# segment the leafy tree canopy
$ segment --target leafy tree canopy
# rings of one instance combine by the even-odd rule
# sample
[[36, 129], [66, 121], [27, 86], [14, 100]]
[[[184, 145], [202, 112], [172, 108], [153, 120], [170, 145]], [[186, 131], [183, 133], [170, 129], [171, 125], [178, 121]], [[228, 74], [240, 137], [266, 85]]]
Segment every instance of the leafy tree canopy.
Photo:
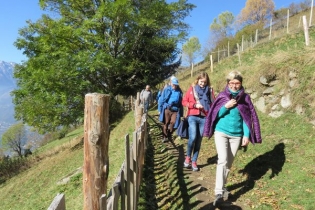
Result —
[[[100, 0], [89, 1], [85, 0], [78, 1], [72, 0], [40, 0], [41, 9], [50, 11], [49, 15], [43, 15], [41, 19], [34, 23], [29, 21], [27, 26], [19, 30], [20, 36], [15, 43], [16, 48], [21, 49], [29, 59], [16, 67], [14, 74], [18, 81], [18, 88], [12, 94], [14, 98], [16, 118], [22, 120], [31, 126], [48, 131], [63, 125], [77, 124], [83, 118], [84, 102], [84, 95], [91, 92], [105, 93], [114, 96], [119, 94], [126, 96], [135, 93], [146, 84], [154, 86], [175, 72], [175, 68], [180, 65], [178, 43], [186, 39], [188, 26], [183, 20], [195, 6], [184, 0], [168, 3], [164, 0]], [[53, 19], [50, 14], [55, 15]]]
[[210, 53], [212, 49], [218, 47], [222, 41], [227, 40], [228, 37], [232, 36], [232, 26], [234, 22], [235, 18], [233, 14], [231, 12], [227, 11], [220, 13], [218, 17], [214, 19], [210, 26], [210, 34], [211, 34], [210, 38], [211, 42], [209, 42], [209, 47], [208, 45], [209, 52], [207, 53]]
[[272, 0], [247, 0], [246, 3], [245, 7], [242, 9], [238, 20], [239, 24], [244, 25], [255, 24], [259, 22], [266, 23], [266, 21], [272, 17], [275, 7], [274, 1]]
[[210, 27], [210, 31], [220, 37], [225, 38], [228, 36], [232, 35], [232, 25], [234, 22], [234, 18], [235, 20], [233, 13], [229, 12], [230, 11], [226, 11], [219, 14], [218, 18], [215, 18], [211, 24]]
[[198, 37], [192, 37], [183, 45], [182, 50], [183, 48], [183, 53], [185, 57], [190, 64], [193, 64], [196, 57], [201, 48], [201, 46]]
[[21, 157], [23, 156], [23, 141], [25, 140], [26, 136], [26, 132], [23, 123], [19, 123], [12, 125], [2, 136], [2, 144], [5, 149], [13, 150], [15, 152]]

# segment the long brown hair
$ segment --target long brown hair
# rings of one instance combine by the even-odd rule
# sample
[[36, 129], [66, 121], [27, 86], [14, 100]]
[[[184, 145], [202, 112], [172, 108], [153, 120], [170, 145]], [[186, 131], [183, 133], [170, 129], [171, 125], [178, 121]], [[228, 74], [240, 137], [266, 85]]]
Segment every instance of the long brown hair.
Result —
[[207, 84], [207, 86], [211, 87], [209, 86], [211, 86], [210, 81], [210, 79], [207, 73], [205, 72], [201, 72], [197, 77], [194, 83], [193, 84], [193, 85], [197, 85], [199, 80], [200, 79], [204, 79], [205, 77]]

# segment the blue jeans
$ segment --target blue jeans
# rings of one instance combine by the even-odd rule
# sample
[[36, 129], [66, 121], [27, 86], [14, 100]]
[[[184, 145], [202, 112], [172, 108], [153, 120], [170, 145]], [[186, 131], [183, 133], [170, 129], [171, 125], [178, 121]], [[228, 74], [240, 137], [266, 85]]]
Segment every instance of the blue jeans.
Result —
[[191, 157], [192, 162], [196, 162], [197, 161], [201, 145], [202, 139], [202, 135], [204, 130], [204, 126], [206, 118], [205, 117], [195, 116], [190, 116], [188, 117], [189, 131], [189, 136], [186, 154], [186, 156]]
[[145, 101], [144, 104], [144, 112], [146, 113], [148, 110], [149, 106], [149, 102], [147, 101]]

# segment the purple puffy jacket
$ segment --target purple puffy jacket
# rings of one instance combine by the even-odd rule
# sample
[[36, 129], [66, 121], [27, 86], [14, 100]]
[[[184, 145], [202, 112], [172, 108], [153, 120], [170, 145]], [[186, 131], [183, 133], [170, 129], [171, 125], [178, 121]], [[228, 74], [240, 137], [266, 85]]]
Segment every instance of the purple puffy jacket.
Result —
[[[244, 121], [248, 127], [250, 131], [250, 140], [253, 144], [258, 143], [262, 143], [259, 120], [253, 104], [251, 100], [249, 95], [244, 92], [244, 88], [241, 87], [240, 91], [236, 97], [237, 103], [237, 107]], [[222, 106], [224, 106], [231, 98], [231, 94], [227, 85], [225, 90], [219, 93], [219, 94], [213, 103], [210, 110], [207, 115], [204, 130], [203, 136], [211, 138], [214, 133], [216, 122], [216, 118], [218, 113]]]

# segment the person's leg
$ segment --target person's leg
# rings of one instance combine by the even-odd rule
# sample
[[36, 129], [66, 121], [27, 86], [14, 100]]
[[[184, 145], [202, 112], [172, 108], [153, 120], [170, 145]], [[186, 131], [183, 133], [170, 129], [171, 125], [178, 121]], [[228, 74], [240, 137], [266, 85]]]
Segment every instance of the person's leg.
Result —
[[148, 110], [149, 105], [148, 101], [145, 101], [144, 104], [144, 112], [146, 113]]
[[165, 124], [164, 122], [163, 129], [163, 137], [166, 138], [167, 138], [168, 134], [168, 129], [171, 119], [171, 114], [170, 110], [166, 109], [165, 108], [164, 114]]
[[196, 135], [196, 117], [194, 116], [188, 116], [188, 136], [189, 134], [188, 138], [186, 151], [186, 155], [184, 165], [184, 167], [189, 167], [191, 161], [191, 157], [195, 141]]
[[168, 111], [170, 112], [170, 116], [169, 131], [169, 132], [171, 136], [174, 130], [174, 126], [176, 121], [177, 113], [178, 112], [173, 112], [169, 110]]
[[205, 118], [201, 117], [196, 117], [195, 134], [195, 142], [193, 154], [192, 162], [197, 162], [198, 156], [199, 156], [199, 152], [201, 147], [202, 139], [203, 129], [204, 131]]
[[242, 137], [228, 136], [229, 140], [228, 154], [227, 159], [225, 175], [224, 184], [226, 183], [228, 175], [233, 163], [235, 158], [241, 142]]
[[205, 118], [203, 117], [196, 117], [196, 134], [193, 153], [192, 162], [192, 167], [193, 171], [198, 171], [199, 169], [197, 165], [197, 161], [199, 154], [199, 152], [201, 147], [202, 139], [203, 129], [204, 131]]
[[219, 132], [215, 132], [214, 134], [216, 150], [218, 155], [218, 157], [216, 169], [216, 174], [215, 191], [215, 195], [223, 194], [223, 189], [225, 182], [226, 167], [228, 155], [228, 147], [229, 145], [228, 140], [228, 136], [223, 133]]
[[196, 117], [194, 116], [189, 116], [188, 119], [188, 130], [189, 138], [187, 143], [187, 147], [186, 156], [187, 156], [191, 157], [193, 150], [194, 145], [196, 137], [196, 125], [197, 127]]

